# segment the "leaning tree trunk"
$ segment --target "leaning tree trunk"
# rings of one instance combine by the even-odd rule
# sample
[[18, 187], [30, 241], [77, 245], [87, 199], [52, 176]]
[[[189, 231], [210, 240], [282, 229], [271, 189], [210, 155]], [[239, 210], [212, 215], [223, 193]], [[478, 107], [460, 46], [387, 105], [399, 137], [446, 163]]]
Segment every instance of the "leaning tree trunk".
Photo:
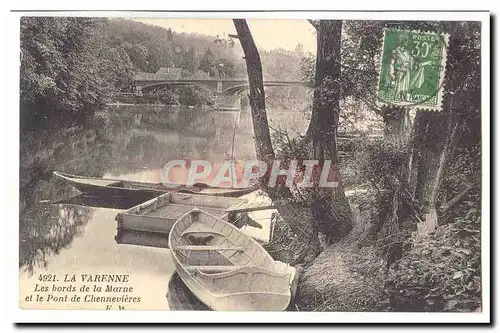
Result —
[[413, 127], [410, 181], [410, 188], [420, 206], [420, 217], [422, 221], [418, 223], [417, 237], [424, 237], [434, 230], [438, 224], [438, 204], [442, 180], [448, 167], [449, 161], [453, 156], [458, 142], [463, 133], [464, 125], [480, 104], [480, 74], [480, 63], [479, 52], [472, 46], [478, 35], [474, 32], [476, 28], [473, 23], [459, 24], [450, 22], [445, 24], [450, 35], [450, 40], [448, 50], [448, 61], [444, 86], [446, 90], [444, 98], [442, 111], [436, 112], [417, 111]]
[[414, 198], [420, 205], [420, 213], [422, 220], [418, 225], [417, 236], [426, 236], [436, 228], [438, 224], [438, 213], [437, 208], [440, 185], [450, 157], [453, 153], [460, 134], [461, 126], [455, 116], [449, 112], [436, 113], [432, 112], [419, 111], [416, 116], [413, 137], [413, 149], [412, 156], [414, 160], [411, 168], [414, 170], [411, 175], [416, 179], [412, 182], [416, 186], [411, 190], [414, 190]]
[[238, 34], [237, 36], [241, 44], [244, 51], [249, 83], [249, 100], [251, 108], [255, 140], [254, 141], [258, 160], [268, 163], [274, 160], [275, 156], [272, 146], [266, 110], [265, 99], [265, 94], [262, 73], [262, 69], [260, 56], [246, 21], [241, 19], [234, 19], [234, 24]]
[[340, 107], [341, 46], [342, 21], [322, 20], [315, 24], [317, 31], [317, 47], [315, 81], [315, 87], [312, 114], [306, 137], [309, 147], [309, 159], [318, 160], [322, 163], [326, 160], [330, 160], [332, 166], [330, 173], [339, 184], [334, 188], [316, 188], [312, 196], [313, 202], [311, 206], [319, 230], [331, 241], [336, 241], [347, 235], [351, 230], [353, 226], [352, 216], [349, 204], [345, 195], [337, 163], [337, 131], [339, 119]]
[[[393, 213], [387, 222], [389, 228], [394, 237], [401, 226], [410, 216], [416, 221], [417, 232], [413, 234], [415, 238], [424, 238], [434, 231], [438, 225], [441, 214], [461, 200], [472, 187], [468, 186], [457, 196], [439, 208], [439, 202], [444, 199], [441, 185], [450, 161], [454, 156], [455, 148], [463, 134], [464, 128], [468, 118], [473, 116], [480, 104], [480, 74], [480, 55], [475, 47], [479, 29], [475, 24], [468, 23], [448, 22], [443, 24], [445, 29], [450, 35], [450, 41], [448, 49], [448, 62], [446, 69], [445, 84], [439, 89], [445, 89], [443, 103], [441, 112], [418, 110], [415, 117], [409, 142], [404, 138], [403, 142], [408, 144], [409, 153], [404, 165], [393, 175], [398, 175], [394, 193], [393, 208]], [[388, 264], [397, 259], [402, 253], [398, 251], [390, 251]], [[389, 242], [397, 245], [400, 239], [395, 240], [387, 237], [383, 237]], [[396, 120], [389, 118], [386, 124]], [[390, 133], [387, 138], [393, 137]]]
[[[260, 56], [248, 26], [245, 19], [234, 19], [233, 21], [237, 32], [237, 36], [231, 36], [238, 38], [244, 51], [249, 83], [249, 97], [252, 115], [257, 159], [266, 163], [271, 166], [275, 158], [270, 135], [266, 110], [265, 97]], [[262, 189], [268, 194], [282, 217], [303, 245], [303, 249], [296, 263], [303, 262], [308, 263], [318, 255], [320, 250], [320, 246], [316, 228], [311, 222], [310, 212], [308, 208], [294, 202], [292, 194], [289, 188], [285, 186], [269, 187], [267, 183], [267, 177], [263, 177], [260, 184]]]

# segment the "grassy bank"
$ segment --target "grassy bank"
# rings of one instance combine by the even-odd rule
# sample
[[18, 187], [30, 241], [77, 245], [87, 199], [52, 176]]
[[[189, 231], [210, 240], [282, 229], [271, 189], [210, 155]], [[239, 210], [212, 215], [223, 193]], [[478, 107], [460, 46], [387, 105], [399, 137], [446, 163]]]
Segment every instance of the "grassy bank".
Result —
[[[400, 226], [397, 234], [387, 232], [386, 228], [391, 218], [387, 203], [391, 197], [390, 189], [377, 189], [364, 182], [362, 177], [364, 165], [357, 160], [364, 153], [358, 152], [342, 162], [342, 172], [348, 186], [346, 192], [350, 203], [354, 221], [354, 228], [348, 236], [336, 244], [323, 246], [321, 254], [307, 266], [303, 267], [293, 308], [299, 311], [346, 311], [350, 312], [365, 311], [461, 311], [466, 312], [481, 311], [481, 291], [480, 190], [476, 188], [456, 206], [440, 216], [441, 224], [428, 237], [421, 239], [415, 237], [416, 220]], [[303, 245], [282, 218], [276, 226], [273, 242], [267, 246], [269, 253], [277, 260], [293, 264]], [[391, 249], [396, 245], [401, 247], [402, 256], [393, 261]]]

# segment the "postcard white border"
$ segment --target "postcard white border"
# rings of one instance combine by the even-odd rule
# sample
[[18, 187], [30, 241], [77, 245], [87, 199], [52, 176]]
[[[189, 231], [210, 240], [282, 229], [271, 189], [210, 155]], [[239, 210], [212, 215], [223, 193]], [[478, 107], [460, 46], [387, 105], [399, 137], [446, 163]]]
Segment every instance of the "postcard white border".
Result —
[[309, 18], [355, 20], [473, 20], [482, 22], [482, 140], [483, 144], [482, 187], [482, 241], [483, 313], [372, 313], [364, 312], [354, 313], [336, 312], [332, 313], [296, 312], [271, 313], [255, 312], [235, 312], [145, 311], [37, 310], [23, 310], [19, 308], [18, 299], [19, 282], [18, 275], [18, 255], [11, 255], [14, 249], [18, 249], [18, 224], [13, 221], [18, 221], [19, 147], [18, 113], [7, 111], [3, 133], [7, 157], [3, 164], [4, 178], [7, 174], [4, 202], [8, 208], [7, 215], [4, 219], [5, 247], [4, 252], [7, 256], [8, 270], [4, 272], [3, 286], [7, 289], [5, 295], [9, 319], [14, 322], [82, 322], [151, 323], [182, 322], [186, 323], [207, 322], [234, 323], [238, 322], [257, 323], [261, 322], [306, 323], [349, 323], [384, 322], [404, 323], [443, 322], [455, 323], [472, 322], [489, 322], [490, 318], [490, 191], [490, 46], [490, 18], [488, 12], [294, 12], [224, 12], [220, 13], [208, 12], [179, 12], [169, 13], [153, 12], [101, 12], [12, 12], [4, 22], [4, 28], [8, 35], [6, 60], [5, 64], [8, 83], [4, 89], [8, 102], [5, 111], [18, 109], [19, 101], [19, 17], [23, 15], [50, 16], [69, 16], [145, 17], [210, 18], [236, 18], [302, 19]]

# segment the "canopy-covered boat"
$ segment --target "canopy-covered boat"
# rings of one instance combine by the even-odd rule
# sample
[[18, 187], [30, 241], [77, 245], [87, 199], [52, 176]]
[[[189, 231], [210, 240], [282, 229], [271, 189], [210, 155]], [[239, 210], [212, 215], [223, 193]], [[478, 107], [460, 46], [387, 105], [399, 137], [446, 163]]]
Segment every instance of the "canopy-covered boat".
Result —
[[212, 187], [203, 183], [197, 183], [192, 186], [182, 186], [174, 185], [170, 186], [160, 183], [153, 183], [93, 177], [74, 175], [57, 171], [52, 171], [55, 176], [67, 182], [80, 191], [86, 194], [96, 196], [102, 196], [125, 197], [139, 193], [153, 196], [162, 194], [167, 192], [174, 191], [189, 193], [205, 194], [217, 196], [236, 197], [249, 193], [256, 189], [252, 187], [246, 188], [226, 188]]
[[244, 234], [237, 228], [218, 217], [196, 208], [178, 218], [173, 226], [169, 235], [169, 245], [178, 274], [186, 285], [199, 299], [213, 310], [232, 311], [246, 311], [250, 310], [271, 311], [284, 311], [291, 301], [291, 288], [295, 275], [295, 269], [287, 264], [273, 260], [263, 247], [250, 237]]

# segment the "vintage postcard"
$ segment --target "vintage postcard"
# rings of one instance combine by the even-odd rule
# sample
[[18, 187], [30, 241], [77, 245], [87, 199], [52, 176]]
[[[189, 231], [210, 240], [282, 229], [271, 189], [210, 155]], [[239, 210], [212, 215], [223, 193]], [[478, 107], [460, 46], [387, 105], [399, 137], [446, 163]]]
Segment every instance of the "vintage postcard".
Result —
[[489, 164], [489, 18], [489, 12], [429, 12], [294, 12], [212, 13], [177, 12], [16, 12], [19, 68], [19, 150], [18, 321], [69, 321], [50, 310], [60, 310], [84, 320], [189, 322], [204, 321], [273, 321], [330, 322], [405, 321], [486, 322], [490, 321], [489, 238]]

